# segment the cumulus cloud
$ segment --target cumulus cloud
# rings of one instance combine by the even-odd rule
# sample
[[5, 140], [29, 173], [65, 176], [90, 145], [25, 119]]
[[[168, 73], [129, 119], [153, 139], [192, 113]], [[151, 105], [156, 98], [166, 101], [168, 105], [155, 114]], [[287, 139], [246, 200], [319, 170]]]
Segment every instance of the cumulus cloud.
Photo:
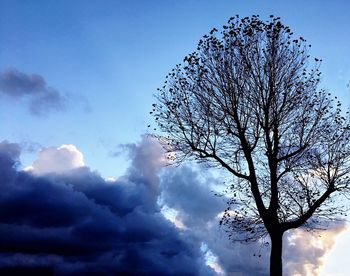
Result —
[[[160, 187], [161, 193], [160, 197], [163, 204], [172, 210], [170, 219], [177, 226], [192, 244], [201, 243], [208, 263], [218, 274], [233, 275], [270, 275], [268, 270], [270, 250], [268, 238], [255, 243], [233, 243], [228, 239], [227, 234], [219, 225], [219, 214], [226, 208], [225, 199], [214, 196], [215, 186], [220, 184], [219, 180], [202, 170], [186, 166], [175, 168], [171, 167], [164, 171], [161, 178]], [[285, 234], [283, 255], [284, 261], [284, 271], [287, 276], [303, 275], [316, 276], [323, 264], [326, 254], [332, 249], [336, 237], [346, 229], [345, 223], [329, 223], [329, 229], [322, 231], [309, 232], [302, 228], [296, 230], [292, 230]]]
[[201, 178], [199, 170], [196, 170], [187, 166], [174, 169], [172, 168], [163, 173], [162, 178], [162, 192], [161, 199], [170, 207], [179, 211], [179, 215], [185, 224], [189, 226], [195, 226], [201, 223], [210, 221], [216, 217], [218, 213], [222, 212], [226, 206], [224, 201], [220, 198], [214, 196], [214, 192], [212, 192], [215, 186], [219, 184], [215, 178], [207, 174], [205, 179]]
[[0, 73], [0, 94], [4, 95], [10, 98], [17, 99], [24, 99], [29, 101], [28, 108], [32, 115], [40, 115], [52, 110], [60, 110], [64, 109], [66, 102], [65, 97], [52, 87], [48, 86], [44, 78], [38, 74], [27, 74], [14, 68], [8, 68]]
[[[160, 147], [155, 141], [144, 136], [140, 143], [126, 145], [125, 149], [129, 151], [130, 166], [125, 175], [117, 179], [104, 179], [84, 165], [82, 154], [72, 145], [43, 149], [33, 164], [32, 172], [17, 170], [20, 151], [19, 145], [7, 142], [0, 142], [0, 273], [19, 271], [23, 274], [34, 272], [51, 272], [57, 275], [84, 275], [88, 272], [95, 275], [127, 274], [132, 275], [268, 275], [268, 265], [269, 249], [264, 243], [244, 244], [230, 242], [225, 232], [220, 228], [218, 214], [226, 207], [223, 198], [215, 197], [211, 191], [219, 184], [216, 178], [198, 168], [186, 166], [162, 168], [167, 162]], [[332, 247], [335, 237], [344, 226], [338, 226], [322, 234], [322, 238], [311, 238], [301, 230], [291, 231], [285, 238], [285, 275], [306, 275], [304, 271], [317, 271], [317, 267], [322, 263], [325, 253]], [[67, 164], [61, 167], [61, 162]]]
[[300, 275], [315, 276], [319, 275], [321, 269], [324, 264], [326, 254], [331, 250], [334, 245], [336, 237], [341, 233], [346, 230], [346, 226], [344, 222], [333, 223], [327, 230], [322, 230], [315, 232], [309, 232], [302, 229], [298, 229], [286, 234], [285, 241], [288, 245], [288, 250], [285, 250], [284, 255], [286, 262], [284, 271], [288, 275]]
[[[202, 243], [203, 252], [207, 258], [207, 263], [216, 270], [217, 274], [234, 275], [269, 275], [268, 267], [270, 250], [268, 238], [255, 243], [233, 243], [228, 239], [227, 235], [219, 225], [219, 213], [226, 207], [224, 201], [220, 198], [213, 196], [214, 186], [220, 184], [217, 179], [204, 172], [185, 166], [178, 168], [169, 168], [163, 173], [161, 181], [161, 201], [172, 210], [173, 214], [172, 220], [175, 225], [181, 223], [182, 227], [177, 227], [187, 236], [187, 240], [193, 243]], [[330, 223], [327, 230], [309, 232], [305, 229], [301, 228], [287, 232], [284, 237], [283, 257], [284, 261], [284, 275], [291, 276], [301, 275], [318, 276], [327, 254], [334, 246], [335, 238], [347, 228], [344, 222]]]
[[45, 148], [39, 151], [38, 157], [33, 163], [33, 165], [25, 169], [38, 175], [43, 175], [51, 173], [64, 173], [76, 168], [82, 167], [85, 165], [83, 155], [74, 145], [69, 144], [67, 145], [63, 145], [57, 148], [52, 147]]
[[162, 203], [176, 211], [176, 219], [182, 223], [184, 227], [180, 228], [187, 241], [202, 248], [202, 252], [206, 259], [206, 263], [215, 270], [217, 274], [230, 275], [268, 275], [268, 249], [262, 244], [252, 244], [232, 243], [223, 229], [220, 227], [218, 214], [222, 212], [226, 206], [226, 201], [222, 198], [214, 195], [215, 186], [222, 184], [217, 179], [200, 169], [186, 166], [176, 168], [169, 168], [162, 174], [161, 181], [161, 199]]
[[158, 143], [156, 138], [147, 136], [143, 136], [141, 141], [138, 145], [134, 144], [125, 144], [120, 146], [120, 149], [127, 150], [129, 157], [131, 161], [131, 165], [128, 170], [128, 174], [137, 182], [137, 178], [141, 178], [145, 180], [147, 184], [156, 196], [159, 192], [159, 184], [157, 172], [164, 166], [168, 163], [166, 156], [160, 144]]
[[[0, 166], [0, 271], [18, 271], [25, 272], [45, 270], [53, 271], [56, 275], [79, 274], [84, 275], [88, 272], [95, 275], [127, 274], [136, 275], [204, 275], [210, 275], [212, 270], [204, 264], [200, 250], [192, 246], [184, 239], [173, 224], [164, 218], [157, 203], [157, 199], [149, 184], [150, 176], [143, 174], [142, 169], [136, 162], [132, 162], [134, 168], [130, 168], [130, 172], [138, 173], [137, 177], [128, 174], [114, 182], [106, 181], [87, 167], [77, 167], [64, 174], [54, 174], [48, 177], [17, 170], [14, 160], [19, 156], [14, 144], [4, 143], [0, 147], [0, 160], [7, 160], [6, 166]], [[134, 147], [135, 157], [147, 151], [147, 143]]]

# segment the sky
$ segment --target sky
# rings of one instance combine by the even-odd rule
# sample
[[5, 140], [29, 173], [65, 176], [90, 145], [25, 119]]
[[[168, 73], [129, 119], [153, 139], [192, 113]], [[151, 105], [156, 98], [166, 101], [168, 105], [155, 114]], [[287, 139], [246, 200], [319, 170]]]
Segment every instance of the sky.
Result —
[[[195, 275], [211, 275], [227, 273], [265, 273], [266, 256], [257, 259], [248, 252], [263, 250], [257, 245], [233, 245], [228, 243], [223, 232], [217, 229], [218, 215], [226, 206], [210, 192], [219, 180], [199, 168], [183, 167], [162, 169], [161, 150], [155, 141], [146, 138], [152, 119], [149, 115], [157, 87], [162, 86], [167, 73], [189, 53], [195, 49], [199, 39], [214, 27], [220, 28], [233, 15], [238, 14], [242, 17], [257, 14], [263, 19], [272, 14], [279, 16], [298, 36], [302, 36], [312, 44], [311, 55], [322, 59], [322, 85], [341, 100], [345, 107], [349, 107], [350, 55], [350, 2], [345, 1], [233, 1], [169, 0], [155, 1], [78, 1], [34, 1], [0, 0], [0, 142], [1, 183], [5, 192], [0, 198], [1, 209], [9, 212], [0, 211], [1, 233], [13, 233], [13, 240], [21, 241], [14, 245], [0, 235], [3, 244], [0, 265], [4, 267], [15, 264], [53, 267], [60, 273], [84, 273], [84, 267], [90, 267], [98, 273], [108, 273], [104, 269], [119, 272], [138, 263], [140, 272], [187, 273]], [[288, 255], [293, 252], [297, 254], [286, 267], [286, 272], [293, 276], [309, 270], [310, 275], [347, 275], [340, 268], [345, 266], [346, 244], [350, 246], [350, 237], [344, 225], [337, 225], [309, 246], [303, 244], [311, 239], [307, 233], [292, 234], [287, 241]], [[90, 240], [95, 235], [106, 236], [100, 244]], [[50, 211], [58, 212], [56, 220], [50, 220]], [[243, 268], [248, 259], [251, 267]], [[61, 236], [61, 241], [55, 241], [54, 236]], [[18, 248], [12, 253], [8, 248]], [[183, 268], [189, 271], [177, 271]]]

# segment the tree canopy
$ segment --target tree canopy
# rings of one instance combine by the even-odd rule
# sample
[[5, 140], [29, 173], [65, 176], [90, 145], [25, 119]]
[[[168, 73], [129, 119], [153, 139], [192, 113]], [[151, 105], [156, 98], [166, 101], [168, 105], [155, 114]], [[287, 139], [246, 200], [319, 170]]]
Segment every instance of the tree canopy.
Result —
[[299, 227], [324, 228], [329, 221], [339, 219], [345, 208], [336, 196], [348, 194], [350, 185], [350, 135], [349, 118], [341, 109], [341, 103], [324, 89], [319, 88], [321, 74], [319, 70], [321, 59], [310, 59], [309, 46], [303, 37], [295, 37], [290, 28], [282, 23], [279, 17], [271, 16], [270, 20], [264, 21], [255, 15], [241, 19], [237, 16], [232, 17], [220, 32], [215, 28], [200, 40], [196, 51], [190, 54], [168, 74], [164, 86], [158, 91], [156, 103], [152, 112], [160, 129], [164, 134], [161, 138], [172, 159], [182, 160], [186, 158], [204, 161], [211, 165], [221, 167], [235, 178], [228, 186], [231, 196], [228, 207], [222, 220], [233, 239], [242, 239], [242, 232], [244, 240], [256, 240], [268, 234], [272, 243], [270, 272], [274, 275], [282, 275], [281, 249], [283, 232]]

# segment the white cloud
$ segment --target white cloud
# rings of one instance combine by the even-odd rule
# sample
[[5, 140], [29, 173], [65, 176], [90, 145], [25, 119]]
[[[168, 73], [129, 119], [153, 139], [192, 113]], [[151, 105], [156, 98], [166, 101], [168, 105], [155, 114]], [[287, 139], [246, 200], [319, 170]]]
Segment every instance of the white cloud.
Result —
[[43, 175], [51, 173], [63, 173], [76, 168], [82, 167], [86, 164], [84, 164], [83, 154], [72, 144], [64, 145], [57, 148], [53, 147], [44, 148], [39, 152], [38, 157], [33, 163], [32, 166], [25, 168], [26, 171], [30, 171], [37, 175]]
[[203, 242], [202, 242], [200, 250], [204, 253], [204, 256], [206, 263], [209, 267], [213, 269], [214, 272], [218, 275], [225, 275], [226, 273], [218, 262], [218, 257], [214, 255], [212, 251], [209, 249], [207, 244]]
[[308, 232], [303, 229], [296, 229], [287, 233], [286, 234], [286, 244], [287, 250], [284, 251], [285, 265], [285, 272], [289, 275], [298, 276], [296, 275], [315, 276], [319, 275], [326, 260], [327, 255], [333, 247], [338, 236], [347, 229], [345, 223], [339, 223], [331, 226], [330, 229], [312, 232]]
[[163, 214], [165, 218], [172, 222], [178, 229], [183, 230], [187, 229], [187, 227], [186, 227], [178, 216], [178, 211], [165, 205], [163, 205], [161, 209], [161, 213]]
[[117, 179], [114, 177], [108, 177], [104, 180], [107, 180], [105, 181], [111, 183], [116, 181]]
[[156, 138], [148, 136], [143, 136], [139, 144], [131, 144], [119, 145], [123, 149], [128, 149], [129, 156], [132, 160], [131, 165], [128, 171], [129, 175], [134, 177], [140, 177], [144, 179], [154, 195], [158, 195], [159, 191], [158, 175], [157, 174], [161, 168], [165, 167], [168, 163], [165, 152], [160, 144]]

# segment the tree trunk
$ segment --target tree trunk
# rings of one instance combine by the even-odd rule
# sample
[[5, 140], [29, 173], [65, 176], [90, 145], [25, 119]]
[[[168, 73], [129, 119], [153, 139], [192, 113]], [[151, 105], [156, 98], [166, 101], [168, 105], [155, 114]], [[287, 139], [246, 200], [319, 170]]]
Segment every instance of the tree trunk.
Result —
[[270, 276], [282, 276], [283, 273], [282, 268], [282, 240], [283, 232], [272, 232], [274, 233], [270, 233], [271, 243], [270, 265]]

